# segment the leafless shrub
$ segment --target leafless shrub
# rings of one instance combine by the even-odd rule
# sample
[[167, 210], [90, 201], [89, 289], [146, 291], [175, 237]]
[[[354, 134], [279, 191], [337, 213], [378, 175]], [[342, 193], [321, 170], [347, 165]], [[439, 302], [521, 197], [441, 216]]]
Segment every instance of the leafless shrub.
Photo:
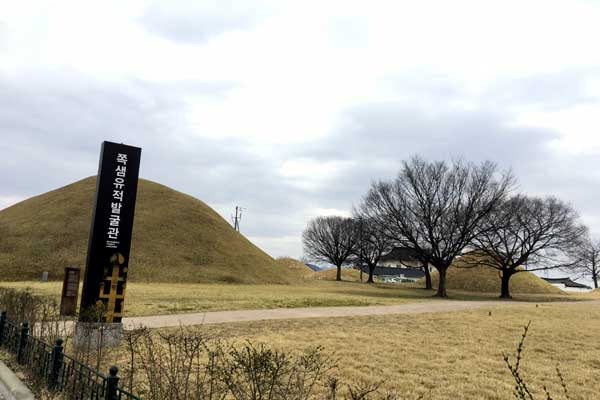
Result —
[[[191, 399], [222, 400], [226, 399], [245, 400], [294, 400], [325, 399], [365, 400], [369, 399], [396, 400], [397, 396], [379, 391], [380, 384], [369, 385], [342, 386], [332, 374], [337, 361], [320, 346], [308, 348], [298, 354], [273, 349], [263, 344], [254, 344], [248, 341], [240, 345], [229, 344], [203, 336], [198, 330], [182, 327], [168, 333], [152, 332], [144, 327], [128, 332], [125, 339], [129, 354], [128, 383], [130, 389], [150, 400], [170, 400]], [[324, 383], [327, 393], [323, 394], [316, 389]]]
[[70, 329], [67, 320], [60, 315], [60, 307], [56, 300], [50, 297], [35, 295], [28, 289], [22, 290], [17, 290], [9, 288], [0, 288], [0, 310], [7, 312], [7, 317], [11, 320], [20, 323], [24, 321], [28, 321], [30, 328], [30, 334], [43, 340], [49, 343], [54, 343], [59, 337], [64, 339], [68, 337], [70, 333]]
[[[526, 382], [519, 369], [523, 358], [524, 343], [531, 323], [531, 320], [525, 327], [521, 339], [517, 347], [514, 365], [510, 360], [508, 355], [504, 354], [504, 360], [513, 377], [515, 384], [513, 394], [516, 399], [521, 400], [534, 400], [536, 399], [535, 395]], [[563, 390], [563, 394], [565, 399], [569, 400], [570, 398], [565, 381], [558, 366], [557, 365], [556, 370], [558, 379]], [[543, 387], [544, 395], [546, 400], [552, 400], [552, 396], [545, 385]]]
[[269, 400], [278, 399], [301, 400], [309, 399], [318, 380], [336, 366], [332, 358], [324, 353], [323, 348], [319, 346], [306, 349], [300, 356], [294, 356], [284, 352], [271, 349], [261, 344], [256, 346], [247, 341], [242, 347], [230, 347], [226, 353], [221, 352], [220, 379], [225, 382], [232, 396], [237, 400]]
[[148, 329], [140, 326], [140, 327], [125, 331], [123, 337], [129, 357], [129, 364], [125, 370], [125, 378], [121, 384], [128, 387], [129, 392], [133, 392], [136, 371], [138, 370], [137, 350], [139, 342], [148, 334]]

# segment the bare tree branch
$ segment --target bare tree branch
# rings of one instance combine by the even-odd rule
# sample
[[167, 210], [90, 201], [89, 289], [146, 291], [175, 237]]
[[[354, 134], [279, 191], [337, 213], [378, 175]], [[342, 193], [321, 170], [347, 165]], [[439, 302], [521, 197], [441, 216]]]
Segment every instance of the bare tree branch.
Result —
[[346, 263], [351, 255], [354, 251], [358, 238], [356, 227], [352, 219], [335, 216], [329, 216], [325, 217], [318, 217], [310, 221], [302, 236], [304, 252], [306, 256], [313, 260], [330, 263], [337, 267], [337, 273], [336, 280], [341, 281], [341, 266]]
[[572, 254], [576, 261], [572, 270], [579, 275], [575, 278], [591, 278], [594, 283], [594, 288], [598, 289], [598, 282], [600, 279], [600, 240], [591, 238], [588, 236], [583, 240], [582, 240], [579, 246], [575, 248]]
[[511, 173], [498, 174], [496, 165], [488, 161], [478, 165], [456, 161], [450, 164], [442, 161], [428, 162], [416, 156], [403, 163], [403, 167], [396, 179], [390, 182], [374, 182], [364, 200], [362, 207], [366, 215], [385, 228], [386, 234], [399, 243], [415, 249], [422, 260], [432, 264], [438, 271], [440, 277], [437, 296], [446, 297], [445, 277], [447, 269], [473, 239], [482, 220], [502, 202], [513, 186], [513, 178]]
[[472, 241], [471, 246], [475, 251], [462, 258], [466, 265], [481, 265], [499, 270], [502, 278], [501, 297], [506, 298], [510, 297], [509, 282], [511, 276], [524, 270], [525, 265], [528, 271], [534, 271], [558, 268], [573, 268], [578, 262], [571, 257], [573, 249], [578, 247], [585, 235], [587, 229], [578, 222], [578, 215], [571, 206], [554, 197], [536, 198], [517, 195], [504, 202], [484, 219]]
[[367, 283], [373, 283], [373, 273], [382, 256], [389, 253], [393, 248], [393, 243], [385, 232], [382, 226], [372, 219], [360, 215], [361, 211], [354, 211], [358, 216], [354, 218], [354, 222], [358, 238], [353, 254], [359, 264], [367, 265], [369, 269], [369, 275]]

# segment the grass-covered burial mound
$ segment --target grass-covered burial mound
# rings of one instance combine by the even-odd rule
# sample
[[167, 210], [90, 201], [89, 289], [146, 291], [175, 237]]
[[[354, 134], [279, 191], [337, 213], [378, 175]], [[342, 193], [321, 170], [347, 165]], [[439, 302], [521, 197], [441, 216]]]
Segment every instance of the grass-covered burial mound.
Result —
[[[219, 215], [202, 201], [154, 182], [140, 178], [135, 216], [130, 263], [129, 280], [141, 282], [220, 282], [259, 283], [285, 283], [291, 279], [292, 271], [279, 265], [268, 255], [237, 232]], [[0, 211], [0, 271], [3, 280], [38, 280], [43, 271], [49, 271], [50, 280], [62, 280], [65, 266], [85, 266], [88, 236], [91, 219], [96, 177], [90, 177], [69, 185], [29, 199]]]

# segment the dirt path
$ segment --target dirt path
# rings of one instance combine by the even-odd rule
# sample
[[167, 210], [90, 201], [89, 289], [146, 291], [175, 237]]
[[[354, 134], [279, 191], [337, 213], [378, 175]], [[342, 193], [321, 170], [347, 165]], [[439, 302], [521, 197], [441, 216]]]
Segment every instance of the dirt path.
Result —
[[[198, 313], [150, 316], [125, 318], [123, 322], [126, 329], [142, 325], [150, 328], [171, 327], [182, 325], [195, 325], [266, 320], [312, 318], [327, 317], [341, 317], [379, 315], [423, 313], [455, 311], [475, 309], [486, 307], [524, 305], [532, 305], [536, 303], [497, 301], [477, 301], [437, 300], [395, 305], [377, 306], [327, 307], [297, 308], [287, 308], [256, 310], [213, 311]], [[592, 300], [584, 303], [600, 305], [600, 300]], [[543, 305], [559, 304], [572, 303], [574, 302], [550, 302]]]

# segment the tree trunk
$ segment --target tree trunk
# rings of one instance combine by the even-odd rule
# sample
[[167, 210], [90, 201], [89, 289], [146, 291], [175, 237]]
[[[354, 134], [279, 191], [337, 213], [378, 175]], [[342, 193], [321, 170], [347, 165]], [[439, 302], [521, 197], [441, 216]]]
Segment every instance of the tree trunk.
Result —
[[341, 277], [341, 266], [338, 265], [337, 267], [336, 280], [336, 281], [340, 281], [342, 280]]
[[436, 294], [437, 297], [447, 298], [446, 285], [446, 276], [447, 268], [443, 267], [445, 268], [438, 268], [439, 278], [438, 290]]
[[423, 268], [425, 275], [425, 289], [430, 290], [432, 289], [432, 283], [431, 276], [430, 274], [428, 265], [424, 265]]
[[598, 275], [596, 272], [594, 275], [593, 273], [593, 277], [594, 285], [595, 289], [598, 289]]
[[509, 299], [513, 297], [510, 295], [509, 286], [509, 282], [512, 275], [513, 274], [509, 272], [505, 270], [505, 271], [502, 272], [501, 279], [501, 291], [500, 298], [501, 298]]
[[373, 279], [373, 275], [375, 267], [376, 266], [373, 266], [369, 265], [369, 276], [367, 282], [368, 283], [374, 283]]

